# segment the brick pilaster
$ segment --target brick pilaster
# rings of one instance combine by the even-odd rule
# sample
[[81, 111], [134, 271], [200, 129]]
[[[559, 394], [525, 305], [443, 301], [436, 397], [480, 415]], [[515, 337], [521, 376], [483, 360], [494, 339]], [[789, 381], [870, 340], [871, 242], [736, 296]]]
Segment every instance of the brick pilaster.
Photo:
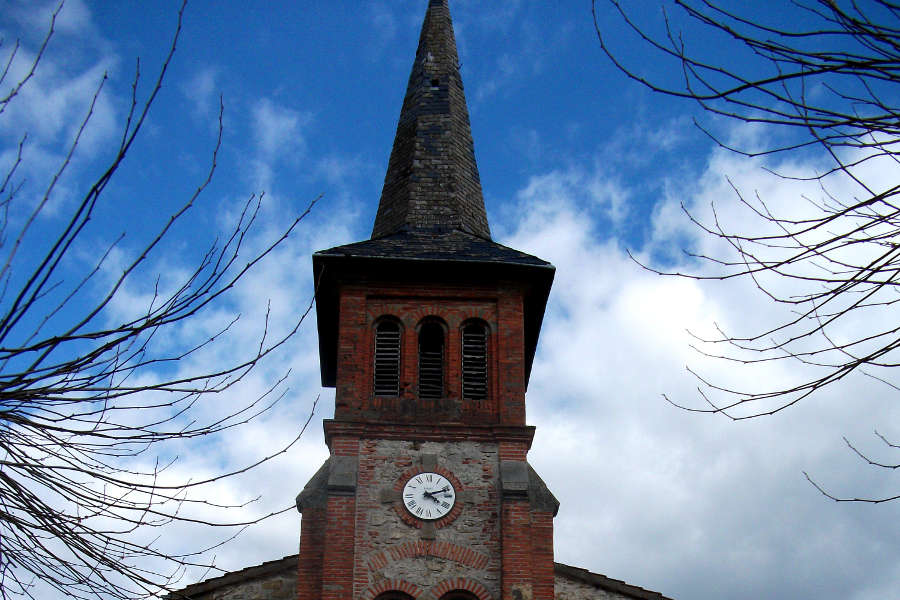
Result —
[[553, 532], [553, 513], [541, 511], [534, 511], [531, 515], [531, 543], [533, 600], [554, 600], [554, 586], [555, 580], [554, 571]]
[[520, 598], [531, 598], [531, 572], [532, 564], [531, 557], [530, 510], [527, 499], [523, 500], [504, 501], [502, 509], [502, 600], [514, 600]]
[[316, 600], [320, 597], [322, 585], [323, 560], [325, 536], [325, 510], [323, 506], [319, 508], [308, 508], [304, 510], [301, 523], [301, 539], [298, 564], [297, 595], [297, 600]]
[[337, 496], [328, 498], [328, 504], [325, 531], [326, 542], [323, 560], [321, 600], [348, 600], [353, 598], [353, 580], [355, 524], [355, 498], [350, 496]]

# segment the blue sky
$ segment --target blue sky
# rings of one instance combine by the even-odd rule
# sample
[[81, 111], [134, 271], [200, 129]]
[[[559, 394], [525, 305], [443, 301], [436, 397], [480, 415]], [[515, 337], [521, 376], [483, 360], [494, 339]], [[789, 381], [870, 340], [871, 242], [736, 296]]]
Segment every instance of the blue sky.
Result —
[[[816, 168], [816, 156], [748, 161], [718, 149], [691, 124], [696, 108], [649, 94], [613, 68], [597, 43], [588, 1], [557, 3], [522, 0], [491, 3], [457, 0], [451, 3], [483, 188], [494, 239], [553, 262], [558, 270], [528, 395], [529, 422], [538, 428], [530, 459], [562, 504], [556, 523], [556, 559], [682, 599], [803, 598], [862, 600], [890, 597], [900, 576], [896, 523], [900, 506], [834, 505], [802, 479], [805, 469], [841, 494], [896, 493], [897, 481], [868, 471], [842, 447], [841, 435], [870, 445], [874, 427], [900, 438], [897, 404], [889, 389], [858, 378], [775, 417], [739, 423], [674, 410], [660, 395], [696, 402], [695, 382], [684, 370], [685, 363], [732, 382], [780, 381], [795, 374], [789, 365], [764, 365], [751, 372], [703, 359], [691, 351], [685, 329], [708, 333], [715, 322], [734, 327], [777, 320], [780, 314], [745, 282], [714, 286], [651, 276], [626, 258], [627, 247], [654, 265], [684, 266], [680, 248], [720, 250], [691, 227], [677, 207], [682, 201], [705, 216], [712, 200], [731, 223], [746, 224], [725, 178], [779, 206], [793, 207], [799, 194], [817, 193], [815, 186], [773, 179], [761, 167]], [[120, 231], [128, 234], [107, 266], [109, 272], [159, 229], [204, 178], [215, 139], [219, 95], [225, 104], [223, 144], [214, 181], [114, 307], [110, 320], [141, 306], [158, 272], [164, 284], [176, 280], [229, 225], [248, 196], [266, 192], [253, 246], [264, 244], [320, 194], [322, 198], [294, 236], [236, 290], [229, 304], [180, 329], [165, 344], [213, 331], [233, 310], [243, 316], [229, 343], [194, 359], [194, 367], [220, 363], [256, 341], [267, 298], [272, 303], [274, 328], [286, 328], [310, 301], [310, 252], [369, 237], [426, 2], [324, 1], [245, 3], [194, 0], [188, 4], [178, 50], [144, 130], [67, 268], [78, 274]], [[105, 70], [110, 75], [79, 152], [26, 246], [30, 252], [54, 230], [120, 135], [137, 57], [141, 59], [140, 95], [145, 95], [171, 40], [178, 3], [68, 1], [40, 72], [0, 123], [0, 159], [6, 162], [23, 131], [29, 134], [23, 207], [42, 190]], [[228, 410], [290, 369], [289, 393], [276, 412], [226, 438], [180, 449], [179, 472], [194, 477], [245, 461], [289, 440], [322, 393], [312, 425], [297, 448], [259, 471], [209, 491], [216, 498], [264, 497], [248, 511], [287, 507], [326, 455], [319, 421], [332, 413], [332, 391], [319, 389], [314, 320], [308, 320], [290, 346], [250, 376], [243, 387], [202, 411]], [[249, 531], [217, 552], [217, 564], [232, 570], [296, 552], [300, 517], [290, 512]], [[48, 2], [0, 1], [4, 50], [16, 37], [32, 53], [46, 30]], [[625, 58], [649, 72], [669, 76], [608, 11], [600, 11], [600, 23]], [[707, 120], [728, 138], [753, 143], [767, 132]], [[173, 529], [168, 540], [215, 539], [217, 533]], [[875, 174], [889, 185], [897, 166], [884, 166]]]

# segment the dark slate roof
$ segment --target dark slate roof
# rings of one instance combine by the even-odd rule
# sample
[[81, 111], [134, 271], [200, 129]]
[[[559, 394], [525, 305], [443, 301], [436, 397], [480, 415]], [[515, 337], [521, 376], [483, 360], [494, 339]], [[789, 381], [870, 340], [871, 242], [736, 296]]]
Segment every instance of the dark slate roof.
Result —
[[539, 258], [474, 235], [457, 230], [438, 232], [419, 231], [400, 232], [379, 238], [349, 244], [317, 252], [314, 256], [329, 257], [382, 258], [408, 260], [470, 262], [529, 266], [553, 269], [551, 264]]
[[[296, 576], [297, 570], [298, 555], [294, 554], [281, 559], [267, 562], [230, 573], [188, 586], [179, 592], [168, 596], [173, 600], [206, 594], [225, 587], [280, 573]], [[636, 600], [672, 600], [661, 594], [583, 569], [559, 563], [554, 563], [555, 575], [578, 581], [608, 592], [612, 592]]]
[[616, 593], [637, 600], [673, 600], [657, 592], [650, 591], [640, 587], [628, 584], [620, 580], [613, 579], [587, 570], [559, 563], [554, 563], [554, 570], [556, 575], [585, 583], [608, 592]]
[[475, 154], [452, 22], [447, 0], [430, 0], [401, 112], [381, 198], [371, 238], [377, 238], [403, 231], [434, 228], [457, 229], [488, 239], [490, 235]]
[[176, 592], [171, 593], [166, 596], [166, 600], [176, 600], [189, 599], [213, 592], [219, 589], [274, 575], [285, 574], [296, 576], [297, 572], [299, 555], [295, 554], [279, 559], [265, 562], [261, 564], [230, 572], [188, 586]]

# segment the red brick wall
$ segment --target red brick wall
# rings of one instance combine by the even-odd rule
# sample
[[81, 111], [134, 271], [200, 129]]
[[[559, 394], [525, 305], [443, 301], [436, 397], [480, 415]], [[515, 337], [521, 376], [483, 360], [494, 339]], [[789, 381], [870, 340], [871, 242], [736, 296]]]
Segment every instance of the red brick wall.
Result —
[[336, 496], [328, 498], [327, 509], [321, 595], [319, 597], [323, 600], [346, 600], [353, 597], [353, 576], [356, 505], [355, 497]]
[[502, 560], [502, 595], [503, 599], [524, 598], [531, 598], [532, 546], [530, 532], [530, 512], [528, 503], [527, 499], [520, 501], [505, 501], [502, 510], [502, 529], [503, 537]]
[[298, 600], [317, 600], [320, 596], [322, 585], [323, 559], [325, 540], [325, 524], [326, 512], [324, 507], [318, 508], [309, 507], [304, 509], [301, 522], [301, 540], [298, 564], [297, 593]]
[[[524, 350], [522, 290], [515, 284], [501, 282], [494, 286], [475, 286], [345, 285], [341, 287], [335, 420], [370, 420], [415, 422], [454, 421], [463, 423], [525, 425], [524, 382]], [[445, 397], [440, 400], [422, 400], [417, 397], [417, 326], [427, 317], [435, 317], [447, 326], [447, 336], [445, 346]], [[480, 319], [488, 324], [490, 331], [488, 348], [489, 396], [485, 402], [462, 402], [460, 370], [462, 324], [469, 319]], [[402, 323], [401, 392], [399, 398], [374, 397], [372, 387], [373, 374], [374, 328], [377, 319], [389, 315], [395, 317]]]
[[547, 512], [532, 511], [531, 535], [532, 570], [533, 582], [533, 600], [550, 600], [554, 598], [554, 585], [555, 581], [554, 568], [553, 535], [553, 515]]
[[[517, 284], [502, 282], [477, 286], [385, 284], [341, 285], [335, 418], [326, 422], [326, 438], [333, 456], [358, 458], [355, 496], [330, 496], [325, 509], [305, 509], [301, 542], [299, 600], [368, 598], [388, 589], [405, 589], [433, 595], [454, 589], [468, 589], [483, 598], [550, 600], [553, 596], [552, 515], [534, 512], [527, 497], [501, 499], [500, 461], [526, 461], [534, 428], [525, 427], [523, 291]], [[441, 522], [426, 526], [405, 517], [399, 489], [411, 472], [427, 462], [457, 485], [457, 507]], [[430, 401], [417, 398], [417, 326], [426, 318], [438, 318], [445, 326], [445, 398]], [[489, 326], [488, 356], [489, 394], [485, 401], [465, 402], [461, 399], [461, 326], [470, 319], [480, 319]], [[393, 316], [402, 324], [401, 393], [396, 399], [373, 396], [374, 328], [380, 317]]]

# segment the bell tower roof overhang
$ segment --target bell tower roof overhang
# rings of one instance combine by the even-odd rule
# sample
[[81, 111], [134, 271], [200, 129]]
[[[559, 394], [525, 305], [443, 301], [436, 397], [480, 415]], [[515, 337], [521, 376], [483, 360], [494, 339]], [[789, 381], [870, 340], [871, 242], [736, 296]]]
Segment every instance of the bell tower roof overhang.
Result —
[[527, 388], [548, 298], [555, 274], [555, 267], [542, 259], [476, 236], [457, 231], [440, 234], [405, 232], [316, 252], [312, 257], [315, 282], [321, 377], [323, 386], [334, 387], [336, 379], [339, 309], [338, 295], [341, 284], [377, 283], [470, 284], [507, 282], [523, 288], [525, 384]]

